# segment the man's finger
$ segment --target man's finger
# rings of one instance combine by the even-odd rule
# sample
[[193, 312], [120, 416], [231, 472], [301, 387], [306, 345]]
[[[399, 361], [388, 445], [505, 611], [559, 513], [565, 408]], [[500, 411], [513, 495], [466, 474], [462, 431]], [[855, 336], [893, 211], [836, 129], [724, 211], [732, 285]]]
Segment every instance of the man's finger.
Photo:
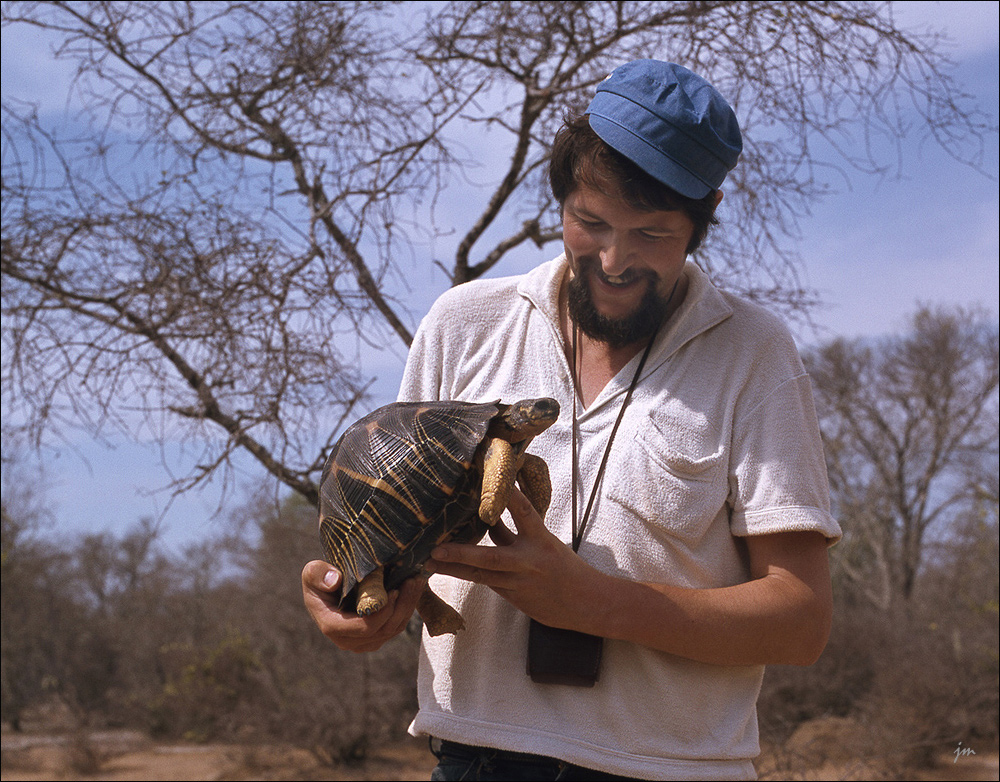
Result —
[[473, 544], [461, 544], [449, 543], [436, 547], [431, 553], [431, 558], [426, 566], [430, 572], [445, 572], [441, 565], [446, 563], [450, 565], [454, 564], [485, 571], [506, 571], [515, 569], [517, 557], [509, 552], [507, 547], [480, 546]]
[[483, 585], [495, 589], [509, 589], [515, 575], [513, 571], [509, 571], [497, 569], [488, 569], [456, 562], [442, 562], [435, 566], [435, 572], [462, 580]]
[[342, 576], [338, 570], [322, 560], [313, 560], [305, 565], [302, 572], [302, 579], [303, 587], [317, 591], [333, 593], [338, 589], [342, 580]]
[[512, 491], [508, 504], [508, 509], [513, 520], [518, 534], [531, 534], [545, 529], [544, 524], [537, 511], [524, 494], [515, 487]]
[[496, 546], [509, 546], [517, 540], [517, 536], [501, 521], [489, 528], [489, 536]]

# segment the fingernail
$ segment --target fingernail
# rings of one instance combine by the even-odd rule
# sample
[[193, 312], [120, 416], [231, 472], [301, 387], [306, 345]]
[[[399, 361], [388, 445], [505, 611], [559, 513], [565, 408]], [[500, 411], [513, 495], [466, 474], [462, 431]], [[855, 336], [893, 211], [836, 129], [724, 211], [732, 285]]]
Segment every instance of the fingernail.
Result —
[[439, 546], [432, 550], [431, 555], [432, 558], [444, 561], [448, 559], [449, 553], [448, 549], [445, 547], [441, 547]]
[[331, 569], [327, 571], [323, 578], [323, 585], [329, 588], [333, 588], [337, 581], [337, 571]]

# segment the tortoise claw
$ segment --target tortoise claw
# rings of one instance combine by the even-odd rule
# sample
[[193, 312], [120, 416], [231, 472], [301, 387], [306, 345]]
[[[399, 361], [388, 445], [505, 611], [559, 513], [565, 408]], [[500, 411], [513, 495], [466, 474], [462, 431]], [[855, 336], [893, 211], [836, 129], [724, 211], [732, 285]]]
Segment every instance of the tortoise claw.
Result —
[[376, 600], [369, 598], [363, 598], [357, 602], [356, 613], [361, 616], [368, 616], [381, 610], [385, 606]]
[[383, 568], [378, 568], [367, 575], [358, 585], [356, 613], [362, 616], [367, 616], [377, 612], [384, 608], [388, 601], [388, 597], [383, 584]]

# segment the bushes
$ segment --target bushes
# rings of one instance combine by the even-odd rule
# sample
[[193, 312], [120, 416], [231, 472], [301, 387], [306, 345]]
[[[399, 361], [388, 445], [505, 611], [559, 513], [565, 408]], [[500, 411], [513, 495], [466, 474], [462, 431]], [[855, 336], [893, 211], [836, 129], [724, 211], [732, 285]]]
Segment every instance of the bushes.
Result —
[[[126, 534], [122, 540], [104, 535], [58, 544], [28, 535], [4, 513], [3, 604], [3, 720], [16, 729], [23, 710], [55, 695], [73, 711], [80, 723], [141, 727], [161, 735], [199, 740], [264, 738], [303, 746], [327, 762], [365, 754], [367, 748], [403, 734], [416, 704], [417, 635], [405, 634], [373, 655], [359, 656], [339, 651], [320, 634], [303, 608], [299, 575], [303, 564], [321, 552], [313, 511], [295, 500], [280, 508], [258, 502], [236, 512], [254, 523], [225, 540], [211, 541], [176, 558], [165, 557], [153, 543], [149, 525]], [[139, 534], [148, 537], [142, 558], [125, 561], [116, 552]]]
[[[416, 708], [417, 633], [405, 633], [373, 654], [356, 655], [338, 650], [321, 635], [302, 606], [299, 575], [303, 564], [320, 553], [313, 510], [291, 501], [278, 509], [266, 503], [239, 508], [238, 515], [254, 523], [229, 539], [207, 543], [179, 558], [164, 557], [152, 544], [138, 561], [111, 557], [119, 541], [106, 537], [86, 540], [87, 558], [69, 541], [46, 545], [17, 529], [5, 529], [3, 568], [3, 719], [16, 727], [20, 711], [54, 694], [70, 706], [80, 723], [124, 725], [188, 739], [285, 742], [304, 748], [326, 763], [355, 760], [385, 741], [402, 736]], [[933, 753], [992, 743], [998, 734], [998, 595], [996, 525], [981, 518], [930, 556], [911, 599], [886, 612], [873, 606], [852, 580], [835, 580], [835, 620], [829, 644], [817, 664], [808, 668], [774, 666], [767, 670], [758, 710], [763, 742], [772, 749], [763, 776], [786, 777], [828, 761], [853, 764], [860, 776], [891, 775]]]
[[839, 601], [829, 644], [817, 664], [809, 668], [770, 667], [767, 671], [758, 709], [763, 742], [781, 748], [784, 769], [849, 761], [864, 769], [864, 775], [902, 776], [909, 769], [925, 765], [932, 756], [953, 751], [960, 741], [965, 745], [994, 745], [998, 736], [998, 706], [997, 611], [989, 607], [955, 606], [944, 614], [936, 605], [950, 596], [942, 593], [939, 601], [926, 596], [923, 602], [889, 614]]
[[238, 724], [233, 722], [245, 704], [260, 699], [261, 693], [255, 680], [260, 664], [246, 637], [231, 631], [224, 640], [213, 648], [203, 649], [191, 645], [171, 644], [160, 650], [165, 678], [161, 697], [148, 706], [153, 731], [200, 741], [222, 734], [234, 734]]

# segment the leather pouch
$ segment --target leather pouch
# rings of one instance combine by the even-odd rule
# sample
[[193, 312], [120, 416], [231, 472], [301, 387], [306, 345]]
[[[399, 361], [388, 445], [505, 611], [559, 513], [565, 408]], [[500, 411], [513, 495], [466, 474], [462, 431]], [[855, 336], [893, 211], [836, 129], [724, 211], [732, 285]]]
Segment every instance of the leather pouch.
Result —
[[592, 687], [598, 681], [603, 647], [603, 638], [575, 631], [552, 627], [531, 619], [529, 629], [527, 672], [534, 683], [587, 687]]

